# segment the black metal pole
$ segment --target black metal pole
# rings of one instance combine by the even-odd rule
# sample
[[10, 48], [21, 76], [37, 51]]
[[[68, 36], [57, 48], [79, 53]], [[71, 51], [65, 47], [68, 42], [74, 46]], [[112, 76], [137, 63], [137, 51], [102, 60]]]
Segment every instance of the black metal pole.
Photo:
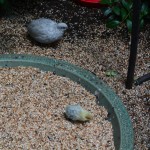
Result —
[[131, 89], [133, 84], [134, 78], [135, 65], [136, 61], [137, 53], [138, 42], [139, 36], [139, 25], [140, 27], [139, 22], [140, 24], [139, 20], [140, 14], [141, 4], [141, 0], [133, 0], [133, 6], [132, 25], [131, 40], [130, 54], [128, 68], [127, 78], [126, 83], [126, 87], [127, 89]]

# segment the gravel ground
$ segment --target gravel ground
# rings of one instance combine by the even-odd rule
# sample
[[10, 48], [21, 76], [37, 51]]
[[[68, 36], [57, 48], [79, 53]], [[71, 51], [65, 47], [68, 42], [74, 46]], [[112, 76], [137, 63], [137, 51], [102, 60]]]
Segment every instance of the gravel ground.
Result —
[[[33, 0], [32, 5], [27, 5], [31, 2], [19, 1], [13, 6], [15, 11], [10, 18], [2, 18], [0, 21], [0, 44], [1, 54], [8, 53], [34, 54], [64, 60], [82, 67], [92, 72], [102, 79], [120, 96], [130, 115], [133, 123], [135, 138], [135, 150], [146, 150], [150, 149], [150, 118], [149, 81], [144, 83], [140, 86], [135, 86], [130, 90], [125, 89], [125, 82], [127, 71], [128, 59], [129, 55], [130, 37], [128, 34], [126, 29], [123, 30], [120, 28], [112, 30], [105, 28], [100, 9], [94, 8], [88, 8], [77, 5], [71, 0], [66, 1], [62, 0], [54, 1], [40, 0], [37, 2]], [[63, 40], [57, 44], [53, 45], [42, 45], [35, 42], [27, 35], [26, 24], [31, 20], [40, 17], [44, 17], [53, 19], [57, 21], [62, 21], [68, 24], [69, 28], [65, 34]], [[135, 71], [135, 79], [149, 72], [149, 63], [150, 31], [150, 25], [146, 25], [140, 34], [138, 53]], [[106, 70], [115, 70], [118, 75], [114, 77], [110, 77], [106, 76]]]
[[[67, 78], [58, 76], [50, 72], [43, 72], [38, 69], [30, 67], [27, 68], [23, 67], [19, 67], [15, 68], [0, 68], [1, 92], [0, 100], [1, 112], [1, 120], [0, 124], [1, 128], [0, 137], [0, 149], [6, 150], [11, 149], [17, 150], [18, 149], [28, 149], [45, 150], [54, 149], [59, 150], [72, 149], [78, 149], [89, 150], [93, 149], [114, 150], [113, 134], [111, 122], [106, 119], [108, 114], [106, 109], [103, 107], [99, 107], [96, 103], [96, 97], [88, 92], [80, 85], [74, 82]], [[83, 123], [76, 122], [72, 122], [66, 119], [64, 114], [65, 112], [65, 107], [70, 104], [80, 104], [84, 108], [92, 113], [93, 117], [91, 121]]]

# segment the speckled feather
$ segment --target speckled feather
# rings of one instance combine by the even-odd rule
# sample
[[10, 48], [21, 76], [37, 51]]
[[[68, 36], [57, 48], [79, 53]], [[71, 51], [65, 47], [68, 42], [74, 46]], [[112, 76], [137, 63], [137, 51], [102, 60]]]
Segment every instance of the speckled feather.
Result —
[[39, 19], [33, 20], [28, 24], [27, 29], [30, 36], [38, 42], [46, 44], [55, 42], [56, 41], [60, 40], [63, 36], [64, 32], [67, 28], [67, 25], [64, 23], [57, 23], [54, 21], [50, 19], [41, 18]]

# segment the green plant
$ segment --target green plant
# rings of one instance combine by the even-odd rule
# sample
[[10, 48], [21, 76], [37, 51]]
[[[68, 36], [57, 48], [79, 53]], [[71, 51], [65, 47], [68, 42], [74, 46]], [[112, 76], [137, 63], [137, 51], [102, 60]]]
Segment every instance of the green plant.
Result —
[[0, 17], [4, 16], [10, 13], [11, 12], [10, 1], [8, 0], [0, 0]]
[[106, 76], [111, 77], [113, 77], [117, 76], [118, 73], [116, 71], [112, 70], [108, 70], [105, 72]]
[[5, 4], [9, 2], [6, 0], [0, 0], [0, 7], [2, 7], [2, 8], [6, 6], [7, 5]]
[[[127, 27], [129, 32], [131, 32], [132, 26], [132, 11], [133, 1], [131, 0], [102, 0], [101, 3], [106, 5], [108, 6], [103, 9], [102, 9], [104, 16], [108, 18], [107, 19], [106, 26], [109, 28], [114, 28], [125, 23]], [[150, 14], [150, 10], [148, 6], [148, 1], [150, 0], [143, 0], [142, 3], [140, 15], [140, 27], [142, 28], [144, 24], [145, 18], [149, 16]]]

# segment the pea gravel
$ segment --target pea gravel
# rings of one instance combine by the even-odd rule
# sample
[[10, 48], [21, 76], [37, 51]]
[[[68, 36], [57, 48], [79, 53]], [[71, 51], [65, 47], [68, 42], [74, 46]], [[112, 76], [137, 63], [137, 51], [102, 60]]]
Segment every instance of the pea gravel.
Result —
[[[61, 0], [53, 1], [45, 0], [31, 1], [33, 2], [23, 0], [23, 1], [16, 0], [17, 2], [13, 4], [13, 15], [9, 18], [2, 18], [0, 21], [0, 54], [9, 53], [33, 54], [64, 60], [84, 68], [92, 72], [107, 83], [121, 98], [131, 117], [133, 124], [135, 139], [135, 143], [134, 150], [146, 150], [150, 149], [150, 108], [149, 81], [144, 83], [140, 86], [135, 86], [130, 90], [125, 89], [125, 83], [127, 71], [130, 43], [130, 35], [125, 28], [118, 28], [113, 30], [105, 28], [104, 20], [101, 13], [101, 10], [96, 8], [88, 8], [77, 5], [71, 0]], [[26, 24], [32, 20], [41, 17], [46, 17], [58, 21], [62, 21], [68, 24], [69, 28], [65, 34], [63, 40], [57, 44], [53, 45], [47, 45], [47, 46], [39, 44], [31, 40], [27, 33]], [[150, 26], [148, 23], [140, 33], [137, 61], [135, 71], [135, 79], [149, 72], [150, 53], [149, 49], [150, 45]], [[111, 70], [116, 71], [118, 75], [114, 77], [110, 77], [106, 76], [106, 71]]]
[[[113, 150], [114, 148], [113, 136], [111, 123], [107, 119], [107, 112], [104, 107], [100, 107], [96, 104], [96, 100], [95, 96], [86, 91], [83, 87], [74, 82], [67, 78], [54, 75], [50, 72], [43, 72], [38, 69], [32, 68], [19, 67], [15, 68], [8, 68], [0, 69], [0, 82], [1, 80], [0, 89], [1, 94], [0, 99], [0, 108], [1, 120], [0, 125], [1, 129], [0, 134], [0, 149], [6, 150], [9, 149], [34, 149], [38, 150], [61, 149], [86, 149], [84, 150], [96, 149]], [[90, 122], [82, 123], [75, 123], [71, 122], [65, 118], [65, 108], [70, 104], [79, 104], [93, 114], [93, 118]]]

